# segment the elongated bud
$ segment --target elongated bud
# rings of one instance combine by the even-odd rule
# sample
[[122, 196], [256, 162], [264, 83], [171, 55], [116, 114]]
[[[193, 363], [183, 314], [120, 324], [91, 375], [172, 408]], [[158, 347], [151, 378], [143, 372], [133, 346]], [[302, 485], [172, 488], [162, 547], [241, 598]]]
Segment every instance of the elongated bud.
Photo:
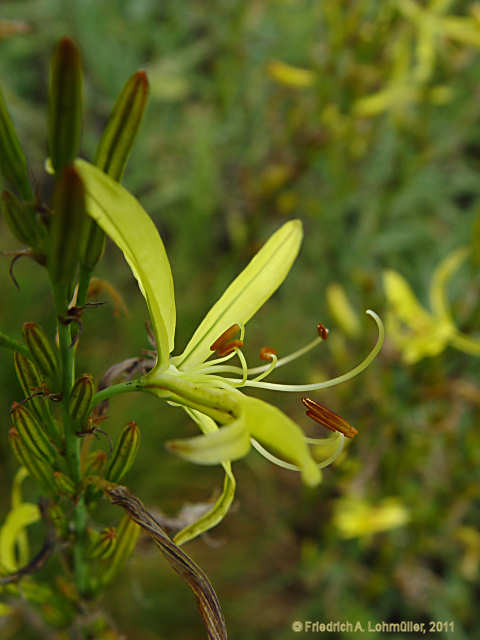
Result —
[[53, 465], [55, 461], [55, 452], [43, 428], [30, 411], [23, 405], [14, 402], [11, 411], [11, 419], [25, 445], [32, 454], [43, 460], [48, 464]]
[[85, 476], [101, 476], [103, 473], [106, 466], [107, 460], [107, 454], [103, 451], [95, 451], [89, 455], [85, 469]]
[[82, 124], [83, 96], [83, 77], [79, 52], [72, 40], [65, 38], [59, 42], [52, 56], [50, 69], [49, 104], [49, 144], [51, 161], [54, 168], [57, 173], [72, 162], [78, 154], [80, 144]]
[[133, 421], [128, 423], [121, 433], [116, 445], [109, 465], [106, 474], [106, 479], [112, 482], [117, 482], [126, 474], [133, 464], [138, 451], [140, 439], [140, 433], [137, 424]]
[[28, 322], [23, 325], [23, 333], [25, 341], [31, 354], [33, 360], [41, 376], [47, 379], [56, 379], [58, 372], [58, 363], [55, 351], [48, 338], [39, 325], [33, 322]]
[[79, 425], [83, 425], [86, 421], [90, 411], [90, 407], [94, 392], [94, 386], [93, 377], [89, 374], [85, 374], [78, 378], [74, 385], [70, 394], [69, 403], [69, 412], [74, 421]]
[[75, 496], [76, 490], [75, 485], [71, 478], [70, 479], [67, 475], [60, 471], [53, 472], [53, 480], [55, 487], [57, 491], [71, 497]]
[[18, 380], [28, 402], [28, 406], [32, 411], [41, 424], [44, 424], [48, 430], [50, 436], [57, 442], [60, 434], [58, 427], [54, 419], [49, 405], [49, 401], [44, 397], [41, 390], [42, 386], [42, 381], [37, 369], [32, 361], [22, 354], [14, 352], [14, 364]]
[[69, 167], [63, 171], [56, 184], [54, 196], [54, 214], [52, 219], [49, 251], [48, 256], [48, 264], [53, 281], [69, 285], [74, 280], [79, 259], [83, 253], [86, 236], [85, 192], [82, 180], [73, 167]]
[[48, 514], [60, 538], [61, 537], [65, 537], [68, 532], [68, 521], [63, 511], [57, 504], [51, 503], [48, 508]]
[[116, 528], [110, 527], [103, 530], [95, 535], [87, 549], [87, 556], [91, 559], [99, 558], [100, 559], [106, 559], [112, 555], [116, 546], [117, 541]]
[[4, 219], [13, 235], [21, 242], [31, 247], [37, 247], [39, 243], [39, 239], [41, 230], [40, 223], [36, 221], [33, 205], [29, 203], [23, 203], [13, 194], [6, 190], [2, 192], [1, 201], [1, 208]]
[[116, 574], [121, 568], [133, 551], [137, 543], [141, 527], [126, 515], [122, 519], [117, 531], [117, 541], [113, 553], [108, 562], [108, 567], [101, 578], [103, 584], [107, 584]]
[[121, 180], [129, 156], [143, 117], [148, 97], [148, 80], [144, 71], [139, 71], [129, 78], [117, 100], [98, 146], [94, 162], [96, 166], [117, 181]]
[[55, 487], [53, 483], [52, 472], [51, 466], [44, 461], [32, 453], [20, 435], [16, 427], [11, 427], [9, 431], [9, 442], [16, 457], [20, 464], [27, 468], [30, 474], [35, 478], [46, 488], [51, 492], [55, 492]]
[[17, 192], [20, 196], [26, 200], [31, 200], [33, 196], [28, 177], [27, 165], [25, 156], [22, 150], [11, 118], [8, 112], [1, 90], [0, 91], [0, 170], [7, 181]]

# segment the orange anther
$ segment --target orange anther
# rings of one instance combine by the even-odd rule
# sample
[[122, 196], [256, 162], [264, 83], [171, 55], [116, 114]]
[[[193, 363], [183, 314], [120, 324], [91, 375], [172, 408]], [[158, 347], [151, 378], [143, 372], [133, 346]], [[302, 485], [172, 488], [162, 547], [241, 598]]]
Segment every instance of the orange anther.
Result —
[[277, 355], [275, 350], [269, 347], [261, 347], [259, 355], [260, 359], [261, 359], [265, 361], [269, 361], [273, 360], [273, 357]]
[[326, 340], [328, 337], [329, 332], [327, 328], [321, 323], [318, 323], [317, 326], [317, 330], [319, 337], [320, 337], [324, 340]]
[[237, 324], [233, 324], [227, 329], [214, 341], [210, 347], [210, 351], [215, 351], [219, 353], [224, 351], [227, 346], [232, 343], [232, 339], [240, 330], [240, 326]]
[[323, 405], [309, 398], [303, 397], [300, 399], [307, 409], [306, 415], [329, 430], [342, 433], [347, 437], [352, 438], [358, 433], [357, 429], [351, 425], [344, 419], [340, 416]]

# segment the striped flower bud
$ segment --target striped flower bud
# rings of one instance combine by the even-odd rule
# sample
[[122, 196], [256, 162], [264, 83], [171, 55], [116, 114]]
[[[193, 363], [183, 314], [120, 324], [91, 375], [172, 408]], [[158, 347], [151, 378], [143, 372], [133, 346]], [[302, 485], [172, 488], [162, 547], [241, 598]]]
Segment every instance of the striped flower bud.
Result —
[[65, 38], [59, 42], [52, 56], [50, 68], [49, 99], [49, 144], [51, 161], [56, 173], [71, 164], [78, 153], [81, 138], [83, 105], [83, 75], [81, 65], [80, 53], [72, 40]]
[[68, 521], [62, 509], [58, 505], [54, 503], [50, 503], [48, 510], [48, 514], [60, 538], [61, 537], [65, 537], [68, 532]]
[[103, 451], [95, 451], [89, 455], [85, 469], [85, 476], [101, 476], [103, 473], [106, 466], [107, 460], [107, 454]]
[[40, 422], [46, 426], [49, 434], [57, 443], [60, 435], [58, 425], [55, 423], [49, 403], [42, 395], [37, 395], [41, 388], [42, 382], [37, 369], [32, 361], [21, 353], [14, 352], [14, 363], [17, 376], [20, 385], [28, 401], [28, 406]]
[[20, 196], [26, 200], [32, 199], [33, 196], [28, 177], [27, 165], [25, 156], [22, 150], [11, 118], [9, 114], [4, 100], [3, 95], [0, 90], [0, 170], [6, 180], [17, 192]]
[[16, 457], [20, 464], [24, 466], [34, 478], [38, 480], [48, 491], [55, 492], [55, 487], [53, 483], [51, 466], [42, 459], [33, 454], [26, 444], [16, 427], [11, 427], [9, 431], [9, 442]]
[[86, 239], [87, 221], [85, 210], [85, 192], [82, 180], [73, 167], [67, 167], [57, 180], [53, 199], [54, 203], [54, 212], [51, 223], [47, 263], [53, 282], [63, 284], [68, 287], [74, 280], [80, 257], [83, 253]]
[[120, 181], [123, 175], [125, 167], [142, 120], [147, 102], [149, 86], [147, 77], [144, 71], [139, 71], [129, 78], [117, 100], [98, 146], [94, 162], [96, 166], [115, 180]]
[[41, 376], [47, 379], [56, 379], [58, 372], [58, 363], [55, 350], [44, 332], [39, 325], [33, 322], [28, 322], [23, 325], [23, 332], [24, 338], [33, 360]]
[[129, 470], [133, 464], [138, 451], [140, 439], [140, 433], [137, 424], [132, 421], [127, 424], [120, 435], [115, 447], [112, 457], [105, 476], [107, 480], [114, 482], [118, 482]]
[[117, 530], [116, 543], [113, 553], [109, 559], [108, 564], [105, 571], [101, 577], [102, 584], [105, 585], [111, 581], [122, 567], [135, 548], [141, 528], [140, 526], [126, 515], [122, 519], [122, 520]]
[[91, 559], [99, 558], [102, 559], [106, 559], [111, 556], [115, 549], [117, 540], [116, 531], [113, 527], [103, 529], [100, 533], [96, 532], [87, 549], [87, 557]]
[[21, 242], [27, 246], [37, 248], [41, 242], [42, 236], [45, 236], [45, 227], [36, 219], [34, 207], [31, 203], [25, 203], [20, 201], [15, 195], [6, 190], [2, 192], [1, 201], [1, 208], [4, 219], [13, 235]]
[[90, 412], [90, 407], [94, 392], [94, 386], [93, 377], [89, 374], [84, 374], [77, 379], [70, 394], [69, 401], [69, 413], [77, 425], [83, 425], [86, 421]]
[[24, 405], [14, 402], [11, 411], [11, 419], [19, 434], [28, 450], [36, 457], [43, 460], [49, 465], [53, 465], [55, 461], [55, 451], [48, 438], [42, 426], [28, 409]]
[[67, 475], [60, 471], [56, 471], [53, 475], [53, 481], [57, 491], [70, 497], [74, 496], [76, 492], [76, 488], [74, 482]]

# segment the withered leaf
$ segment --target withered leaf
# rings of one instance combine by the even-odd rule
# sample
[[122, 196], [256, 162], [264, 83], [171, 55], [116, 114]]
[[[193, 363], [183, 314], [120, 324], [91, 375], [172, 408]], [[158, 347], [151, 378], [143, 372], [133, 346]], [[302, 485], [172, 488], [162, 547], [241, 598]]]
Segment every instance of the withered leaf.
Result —
[[153, 539], [164, 555], [175, 572], [181, 576], [193, 591], [210, 640], [227, 640], [227, 630], [220, 604], [213, 588], [208, 578], [202, 569], [179, 547], [173, 542], [161, 527], [158, 521], [144, 506], [140, 500], [129, 492], [127, 488], [119, 485], [109, 485], [105, 489], [113, 504], [121, 506], [137, 524], [141, 526]]

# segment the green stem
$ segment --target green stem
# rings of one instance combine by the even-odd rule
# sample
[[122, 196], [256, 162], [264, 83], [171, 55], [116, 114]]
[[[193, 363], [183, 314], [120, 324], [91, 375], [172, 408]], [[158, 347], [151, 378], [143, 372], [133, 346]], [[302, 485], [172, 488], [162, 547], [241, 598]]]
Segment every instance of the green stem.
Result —
[[129, 392], [141, 391], [144, 390], [144, 386], [141, 380], [132, 380], [112, 385], [100, 391], [93, 397], [92, 404], [92, 408], [104, 401], [114, 396]]
[[84, 306], [87, 299], [88, 291], [89, 286], [92, 273], [92, 270], [85, 267], [82, 264], [80, 268], [79, 286], [77, 296], [77, 306], [82, 307]]
[[[62, 413], [64, 428], [66, 457], [71, 476], [79, 487], [81, 479], [80, 456], [80, 440], [75, 431], [75, 426], [69, 413], [68, 407], [70, 394], [75, 378], [75, 348], [71, 346], [72, 335], [70, 325], [66, 325], [59, 319], [58, 324], [59, 343], [62, 369]], [[80, 495], [75, 506], [74, 514], [75, 538], [73, 554], [75, 579], [78, 592], [82, 594], [87, 591], [88, 579], [87, 566], [85, 561], [86, 511], [83, 495]], [[57, 316], [60, 318], [66, 314], [67, 306], [66, 296], [62, 295], [61, 291], [57, 290], [55, 296]]]
[[0, 347], [6, 348], [19, 353], [31, 359], [31, 355], [27, 347], [16, 340], [7, 335], [0, 331]]

